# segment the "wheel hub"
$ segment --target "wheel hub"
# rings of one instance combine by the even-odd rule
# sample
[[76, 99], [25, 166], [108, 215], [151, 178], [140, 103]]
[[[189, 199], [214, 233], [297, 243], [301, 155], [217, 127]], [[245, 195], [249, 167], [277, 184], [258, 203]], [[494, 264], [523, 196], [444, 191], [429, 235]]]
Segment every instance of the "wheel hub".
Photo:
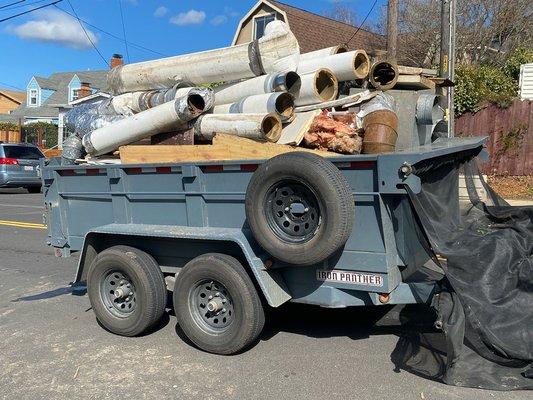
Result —
[[190, 301], [191, 311], [195, 320], [205, 329], [212, 331], [220, 331], [224, 330], [230, 325], [234, 318], [234, 313], [233, 302], [226, 288], [218, 282], [213, 280], [199, 282], [191, 292]]
[[129, 276], [122, 272], [118, 271], [110, 271], [100, 285], [100, 294], [105, 305], [109, 312], [119, 317], [126, 317], [135, 311], [136, 307], [136, 297], [135, 288]]

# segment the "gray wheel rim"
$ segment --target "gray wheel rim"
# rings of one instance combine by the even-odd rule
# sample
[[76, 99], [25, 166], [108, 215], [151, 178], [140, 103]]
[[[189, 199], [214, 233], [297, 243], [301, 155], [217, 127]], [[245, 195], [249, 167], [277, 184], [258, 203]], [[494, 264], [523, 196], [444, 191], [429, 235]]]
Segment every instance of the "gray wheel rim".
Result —
[[131, 315], [137, 308], [135, 287], [130, 277], [123, 272], [117, 270], [113, 270], [106, 275], [100, 284], [100, 293], [101, 299], [108, 311], [113, 315], [120, 318], [125, 318]]
[[227, 330], [235, 318], [235, 314], [233, 301], [227, 289], [222, 284], [215, 280], [203, 280], [196, 283], [190, 291], [189, 296], [189, 308], [192, 316], [195, 321], [204, 331], [214, 334], [221, 333]]

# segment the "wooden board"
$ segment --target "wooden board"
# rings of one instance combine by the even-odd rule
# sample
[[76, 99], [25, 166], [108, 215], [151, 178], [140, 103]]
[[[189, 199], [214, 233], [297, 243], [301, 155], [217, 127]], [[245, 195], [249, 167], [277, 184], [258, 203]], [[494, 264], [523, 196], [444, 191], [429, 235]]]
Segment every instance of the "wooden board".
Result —
[[123, 146], [119, 148], [121, 162], [124, 164], [167, 163], [199, 162], [204, 161], [225, 161], [255, 159], [268, 159], [280, 154], [291, 152], [300, 151], [312, 153], [325, 157], [330, 157], [339, 156], [339, 154], [330, 152], [314, 150], [299, 147], [295, 147], [266, 142], [258, 142], [248, 139], [229, 135], [217, 134], [213, 140], [213, 144], [201, 145], [164, 145], [142, 146]]
[[281, 136], [277, 143], [279, 144], [292, 145], [299, 145], [302, 141], [305, 135], [308, 131], [315, 117], [321, 113], [321, 110], [315, 110], [301, 113], [296, 113], [294, 120], [283, 128]]
[[418, 67], [412, 67], [408, 66], [398, 65], [398, 70], [400, 75], [419, 75], [431, 77], [436, 77], [438, 74], [437, 70], [420, 68]]
[[430, 79], [423, 76], [415, 75], [399, 75], [398, 80], [394, 88], [407, 89], [421, 90], [428, 89], [435, 90], [435, 83]]

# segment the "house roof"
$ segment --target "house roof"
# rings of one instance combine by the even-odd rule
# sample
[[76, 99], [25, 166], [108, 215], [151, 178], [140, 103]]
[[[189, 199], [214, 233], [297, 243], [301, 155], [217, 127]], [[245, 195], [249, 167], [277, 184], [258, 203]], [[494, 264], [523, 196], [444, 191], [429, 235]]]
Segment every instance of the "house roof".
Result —
[[25, 101], [26, 97], [26, 93], [21, 91], [16, 91], [4, 89], [0, 88], [0, 94], [1, 94], [7, 97], [13, 101], [20, 104]]
[[242, 19], [237, 30], [233, 43], [235, 44], [238, 34], [243, 25], [263, 3], [269, 6], [283, 15], [291, 30], [296, 37], [299, 43], [301, 53], [305, 53], [342, 44], [347, 44], [350, 50], [359, 49], [372, 50], [384, 48], [386, 43], [384, 37], [380, 35], [352, 25], [345, 23], [298, 8], [278, 1], [270, 0], [260, 0]]
[[68, 105], [69, 101], [69, 92], [68, 85], [74, 76], [78, 76], [79, 80], [90, 84], [91, 88], [106, 92], [108, 90], [107, 83], [107, 70], [99, 71], [78, 71], [54, 73], [47, 78], [38, 77], [34, 77], [41, 89], [49, 89], [55, 92], [39, 107], [28, 107], [26, 102], [13, 111], [12, 115], [24, 117], [37, 118], [58, 117], [58, 107]]

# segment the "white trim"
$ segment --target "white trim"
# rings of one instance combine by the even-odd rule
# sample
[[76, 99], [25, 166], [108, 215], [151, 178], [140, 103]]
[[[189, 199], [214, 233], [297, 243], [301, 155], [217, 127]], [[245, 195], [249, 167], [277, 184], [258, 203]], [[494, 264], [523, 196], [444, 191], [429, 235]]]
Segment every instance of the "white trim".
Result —
[[270, 13], [266, 14], [258, 15], [253, 16], [252, 20], [253, 24], [252, 39], [253, 40], [259, 39], [257, 38], [256, 37], [256, 20], [260, 18], [265, 18], [271, 16], [273, 16], [275, 21], [277, 19], [276, 17], [277, 15], [275, 11], [274, 13]]
[[80, 98], [80, 99], [70, 102], [69, 105], [74, 105], [90, 100], [100, 97], [109, 98], [111, 98], [111, 95], [108, 94], [103, 92], [97, 92], [93, 94], [85, 97]]
[[[249, 17], [253, 15], [260, 6], [264, 4], [270, 7], [280, 14], [284, 17], [284, 22], [289, 26], [289, 22], [286, 13], [278, 7], [274, 5], [266, 0], [259, 0], [249, 11], [240, 21], [234, 36], [231, 46], [234, 46], [236, 43], [240, 32], [244, 23]], [[255, 26], [254, 29], [255, 32]]]
[[[39, 107], [40, 105], [40, 90], [36, 88], [29, 88], [28, 91], [28, 99], [27, 106], [30, 107]], [[35, 104], [33, 104], [31, 103], [32, 95], [32, 91], [36, 92], [35, 93], [35, 100], [36, 100]]]

